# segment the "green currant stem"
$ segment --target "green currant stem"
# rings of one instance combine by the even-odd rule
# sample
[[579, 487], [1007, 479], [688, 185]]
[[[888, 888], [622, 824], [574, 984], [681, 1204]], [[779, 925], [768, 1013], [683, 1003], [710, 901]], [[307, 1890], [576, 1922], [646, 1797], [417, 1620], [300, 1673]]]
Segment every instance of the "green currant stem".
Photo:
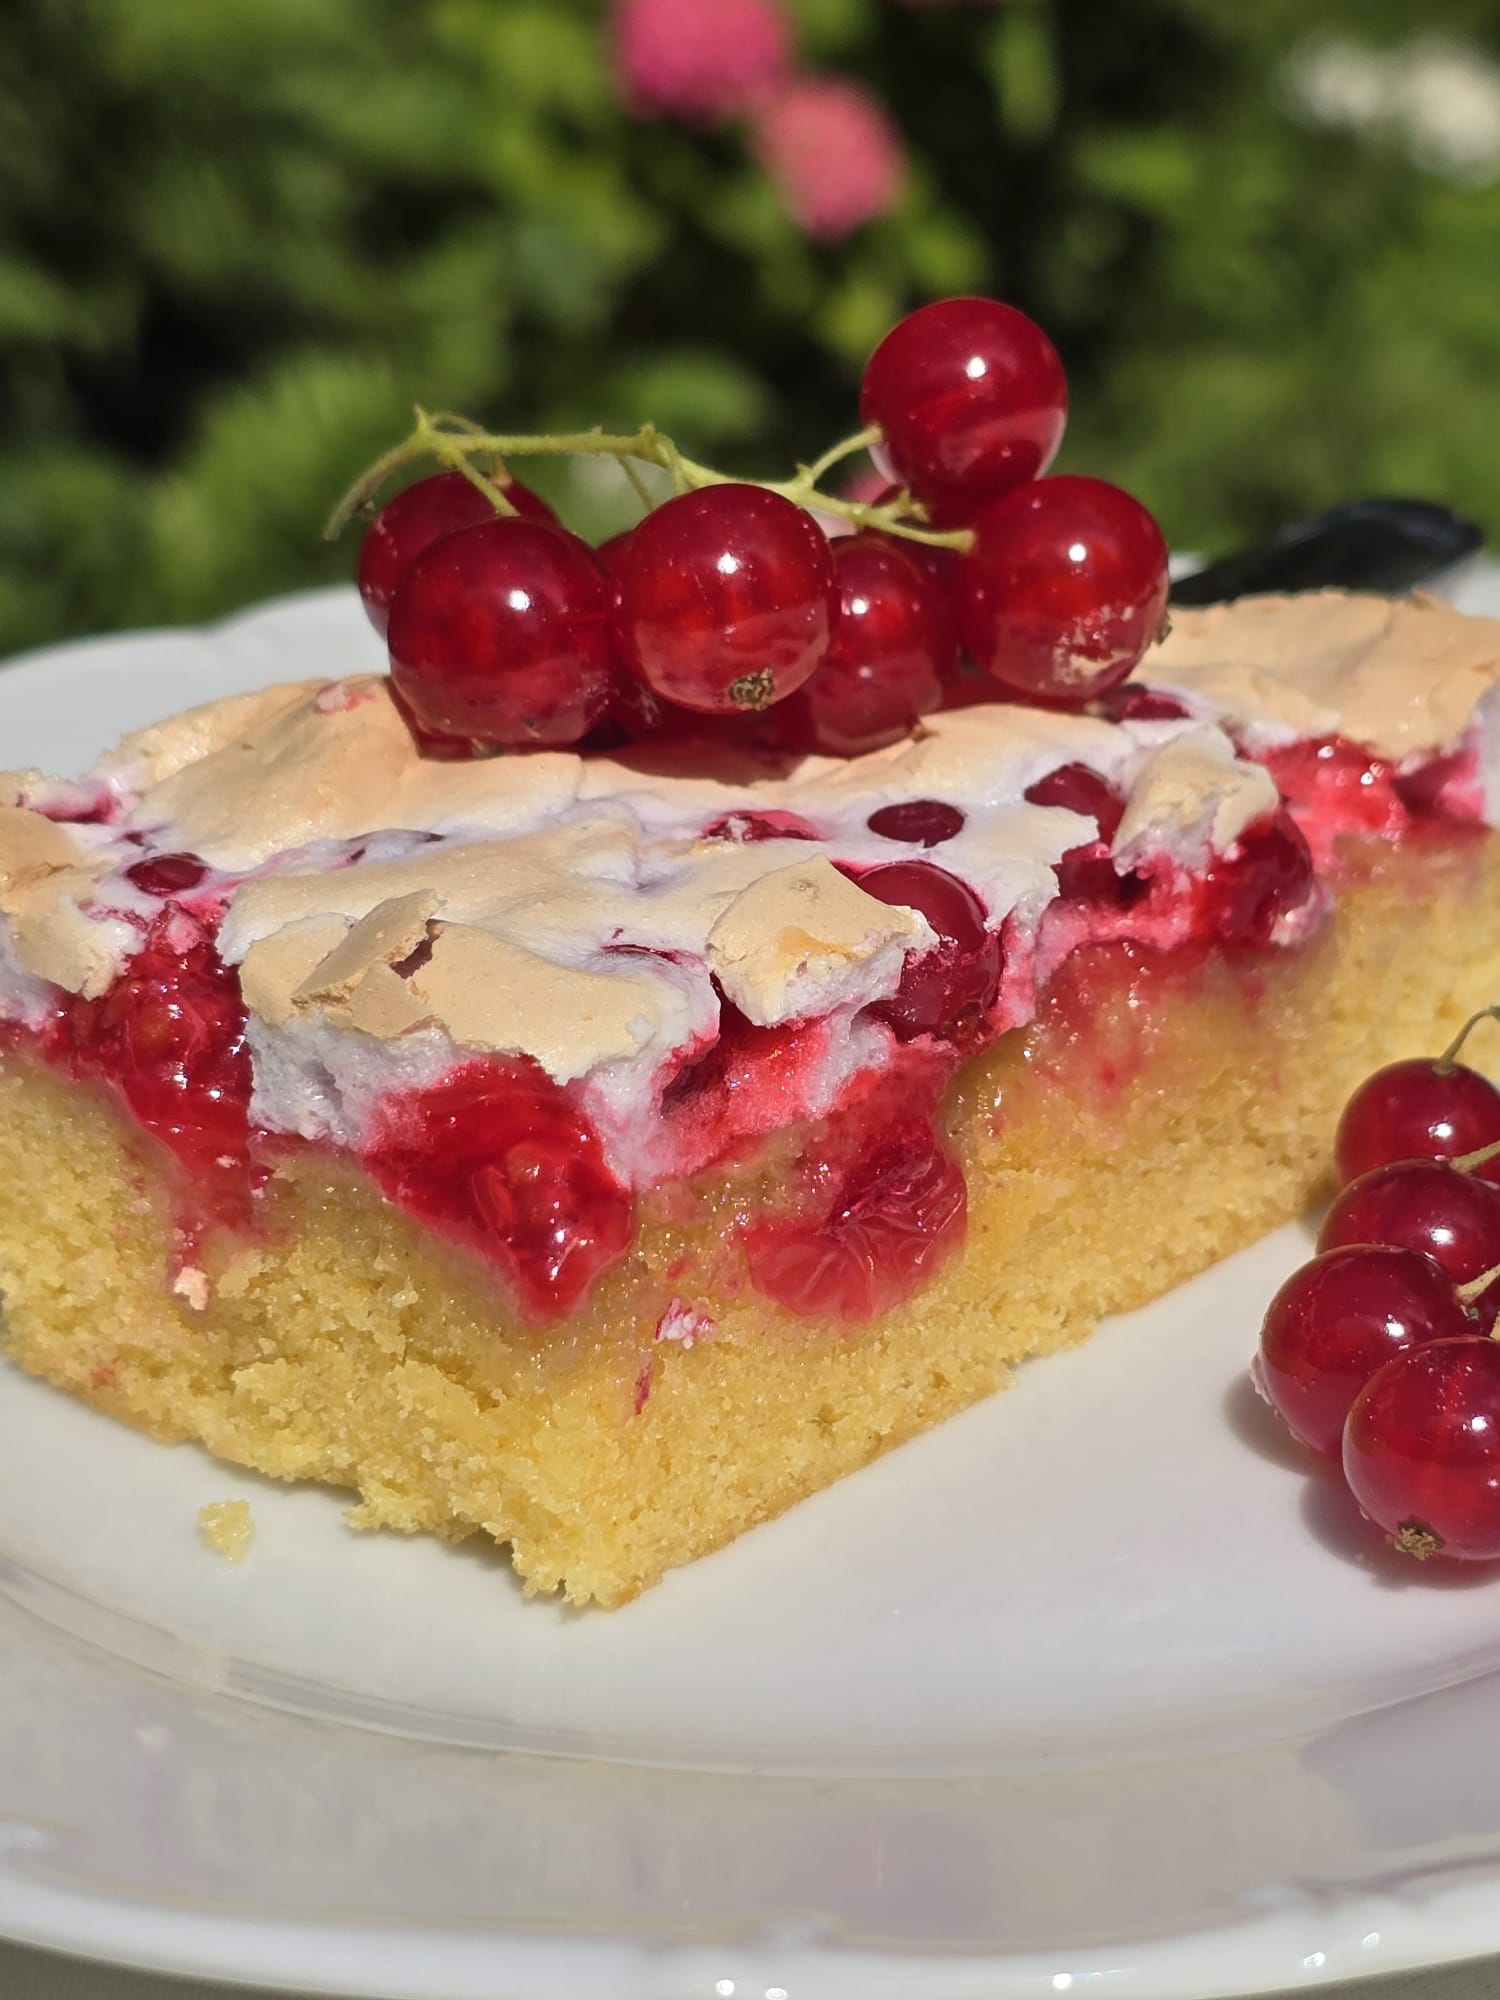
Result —
[[1500, 1020], [1500, 1005], [1492, 1005], [1477, 1012], [1466, 1021], [1450, 1044], [1436, 1061], [1434, 1067], [1439, 1074], [1447, 1074], [1453, 1067], [1469, 1035], [1481, 1022], [1491, 1019]]
[[1500, 1156], [1500, 1140], [1452, 1159], [1451, 1164], [1457, 1169], [1464, 1172], [1471, 1172]]
[[[648, 424], [633, 434], [610, 434], [598, 430], [560, 435], [495, 435], [478, 430], [467, 420], [444, 413], [439, 419], [418, 408], [416, 427], [408, 438], [378, 459], [346, 494], [324, 532], [334, 538], [355, 512], [369, 503], [392, 475], [422, 457], [433, 457], [470, 479], [504, 515], [516, 511], [504, 497], [503, 486], [488, 479], [470, 463], [471, 456], [488, 457], [502, 465], [513, 457], [599, 455], [616, 457], [639, 490], [632, 464], [649, 464], [669, 473], [676, 494], [740, 482], [686, 457], [669, 437]], [[937, 531], [921, 524], [926, 517], [907, 493], [875, 506], [819, 492], [816, 483], [832, 465], [880, 440], [878, 428], [870, 427], [829, 450], [790, 480], [753, 482], [797, 504], [928, 546], [966, 551], [974, 544], [970, 530]]]
[[1500, 1275], [1500, 1264], [1453, 1288], [1455, 1296], [1462, 1305], [1468, 1306], [1480, 1297], [1483, 1293]]

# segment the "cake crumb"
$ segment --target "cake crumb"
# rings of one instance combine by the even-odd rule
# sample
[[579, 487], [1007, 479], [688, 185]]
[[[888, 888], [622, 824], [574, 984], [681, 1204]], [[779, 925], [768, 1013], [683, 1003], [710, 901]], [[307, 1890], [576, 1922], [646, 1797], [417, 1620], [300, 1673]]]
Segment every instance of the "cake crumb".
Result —
[[254, 1538], [255, 1526], [249, 1504], [243, 1500], [228, 1500], [208, 1504], [198, 1512], [197, 1523], [205, 1543], [214, 1553], [233, 1565], [242, 1562]]
[[178, 1273], [173, 1282], [172, 1289], [174, 1294], [184, 1299], [192, 1310], [202, 1312], [206, 1310], [211, 1295], [209, 1282], [206, 1273], [199, 1267], [187, 1265]]

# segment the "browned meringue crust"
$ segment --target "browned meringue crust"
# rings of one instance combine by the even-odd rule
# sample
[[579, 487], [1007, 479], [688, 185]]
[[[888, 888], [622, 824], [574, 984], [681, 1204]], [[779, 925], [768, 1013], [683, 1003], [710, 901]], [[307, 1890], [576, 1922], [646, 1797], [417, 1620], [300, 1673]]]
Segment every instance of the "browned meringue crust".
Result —
[[1393, 759], [1449, 747], [1462, 736], [1478, 703], [1500, 676], [1500, 619], [1468, 616], [1425, 592], [1398, 599], [1328, 590], [1291, 596], [1269, 595], [1211, 607], [1173, 611], [1170, 633], [1142, 667], [1143, 678], [1177, 687], [1212, 703], [1235, 723], [1280, 725], [1290, 734], [1309, 738], [1340, 734]]

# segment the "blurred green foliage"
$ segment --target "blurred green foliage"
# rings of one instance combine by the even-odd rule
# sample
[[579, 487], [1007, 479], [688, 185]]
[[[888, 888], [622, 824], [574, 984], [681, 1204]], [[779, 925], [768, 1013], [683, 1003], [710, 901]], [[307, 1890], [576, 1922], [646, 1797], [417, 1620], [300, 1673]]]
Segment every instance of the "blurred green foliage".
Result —
[[[600, 0], [12, 0], [0, 13], [0, 649], [79, 630], [205, 616], [261, 594], [348, 574], [353, 550], [319, 540], [328, 506], [362, 463], [404, 430], [411, 401], [465, 409], [508, 427], [561, 428], [653, 418], [694, 453], [747, 472], [778, 471], [852, 427], [861, 359], [903, 308], [951, 290], [994, 290], [1041, 317], [1070, 364], [1075, 411], [1064, 463], [1131, 484], [1179, 542], [1213, 547], [1341, 494], [1397, 488], [1456, 500], [1500, 531], [1500, 179], [1446, 177], [1416, 164], [1398, 135], [1320, 128], [1289, 103], [1286, 66], [1310, 35], [1342, 33], [1387, 48], [1440, 30], [1500, 55], [1494, 0], [1012, 0], [1001, 6], [902, 7], [891, 0], [794, 0], [807, 62], [862, 77], [891, 105], [912, 150], [911, 190], [900, 210], [836, 246], [811, 245], [786, 216], [736, 133], [639, 123], [621, 106], [609, 70]], [[601, 533], [625, 499], [595, 474], [551, 467], [539, 479], [579, 527]]]

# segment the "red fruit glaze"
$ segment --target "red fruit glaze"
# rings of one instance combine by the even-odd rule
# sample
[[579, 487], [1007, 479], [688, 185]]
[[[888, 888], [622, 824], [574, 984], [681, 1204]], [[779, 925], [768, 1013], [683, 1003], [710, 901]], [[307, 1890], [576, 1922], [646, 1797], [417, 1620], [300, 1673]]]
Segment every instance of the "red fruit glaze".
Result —
[[636, 526], [614, 572], [615, 599], [612, 628], [620, 655], [655, 692], [687, 709], [715, 715], [761, 711], [802, 685], [825, 658], [838, 615], [838, 585], [828, 540], [808, 513], [780, 496], [750, 485], [727, 484], [685, 494], [663, 503]]
[[1315, 865], [1304, 836], [1284, 808], [1247, 828], [1226, 853], [1214, 856], [1204, 873], [1200, 893], [1200, 925], [1226, 945], [1259, 949], [1270, 943], [1280, 918], [1305, 903], [1316, 882]]
[[1043, 473], [1055, 457], [1067, 420], [1067, 389], [1061, 362], [1049, 339], [1029, 317], [1002, 302], [979, 297], [939, 300], [906, 316], [883, 338], [865, 367], [861, 391], [861, 421], [880, 426], [891, 471], [925, 501], [970, 509]]
[[1342, 1457], [1347, 1483], [1362, 1511], [1409, 1553], [1472, 1560], [1500, 1558], [1500, 1344], [1483, 1337], [1418, 1345], [1385, 1364], [1356, 1398], [1345, 1428]]
[[1444, 1162], [1415, 1160], [1377, 1167], [1342, 1189], [1329, 1209], [1318, 1238], [1319, 1251], [1357, 1243], [1394, 1245], [1418, 1250], [1432, 1257], [1456, 1283], [1465, 1283], [1500, 1263], [1500, 1190]]
[[[1444, 1066], [1434, 1059], [1411, 1059], [1386, 1066], [1366, 1079], [1353, 1093], [1341, 1116], [1334, 1144], [1340, 1178], [1348, 1183], [1374, 1168], [1398, 1161], [1423, 1158], [1446, 1159], [1474, 1152], [1500, 1140], [1500, 1091], [1478, 1072], [1458, 1062]], [[1474, 1170], [1484, 1179], [1500, 1182], [1499, 1157]]]
[[868, 817], [866, 824], [870, 831], [894, 841], [932, 847], [953, 838], [965, 825], [965, 813], [946, 802], [924, 799], [901, 802], [879, 808]]
[[1308, 739], [1269, 751], [1263, 760], [1291, 808], [1315, 810], [1323, 817], [1332, 816], [1339, 833], [1387, 834], [1400, 832], [1408, 822], [1409, 814], [1395, 786], [1393, 763], [1341, 738]]
[[966, 1218], [966, 1189], [962, 1173], [924, 1122], [887, 1125], [865, 1141], [857, 1158], [837, 1165], [824, 1160], [808, 1166], [810, 1211], [793, 1220], [769, 1219], [753, 1222], [745, 1237], [748, 1267], [755, 1288], [794, 1314], [856, 1323], [886, 1311], [918, 1291], [963, 1238]]
[[704, 828], [700, 838], [709, 841], [724, 841], [733, 844], [755, 843], [775, 839], [809, 840], [818, 838], [817, 831], [804, 819], [790, 811], [771, 810], [730, 814], [716, 820]]
[[245, 1012], [235, 973], [221, 963], [212, 945], [203, 941], [183, 951], [168, 941], [165, 920], [151, 930], [144, 945], [102, 999], [71, 1002], [64, 1028], [67, 1053], [76, 1074], [101, 1076], [118, 1090], [138, 1124], [170, 1150], [191, 1177], [195, 1202], [215, 1221], [243, 1224], [249, 1216], [250, 1061], [245, 1039]]
[[1413, 1250], [1381, 1245], [1353, 1245], [1325, 1252], [1292, 1274], [1273, 1298], [1263, 1323], [1255, 1373], [1264, 1392], [1297, 1438], [1336, 1460], [1340, 1456], [1345, 1421], [1354, 1400], [1374, 1372], [1399, 1351], [1425, 1340], [1465, 1337], [1475, 1329], [1456, 1297], [1450, 1280], [1430, 1258]]
[[[449, 471], [423, 479], [397, 495], [376, 514], [360, 545], [356, 582], [371, 622], [382, 635], [387, 629], [391, 602], [398, 583], [417, 556], [442, 536], [496, 517], [489, 499], [460, 472]], [[512, 505], [524, 517], [560, 526], [552, 507], [518, 481], [512, 480], [505, 490]]]
[[777, 740], [799, 750], [834, 756], [854, 756], [898, 742], [942, 702], [944, 677], [955, 668], [958, 648], [956, 628], [944, 592], [889, 537], [859, 532], [831, 544], [840, 596], [838, 617], [826, 656], [814, 674], [777, 710]]
[[612, 1176], [593, 1128], [539, 1066], [522, 1057], [469, 1063], [436, 1085], [390, 1099], [378, 1119], [365, 1162], [385, 1193], [414, 1216], [489, 1260], [508, 1280], [526, 1317], [539, 1323], [554, 1319], [577, 1307], [597, 1278], [626, 1252], [634, 1235], [633, 1198]]
[[974, 892], [954, 876], [928, 862], [910, 860], [877, 867], [857, 874], [858, 887], [885, 903], [919, 910], [937, 934], [938, 943], [926, 952], [909, 956], [895, 994], [870, 1009], [872, 1016], [885, 1021], [902, 1040], [929, 1034], [954, 1039], [973, 1027], [996, 1000], [1003, 956], [999, 936], [987, 929], [985, 909]]
[[125, 869], [125, 878], [144, 894], [164, 898], [183, 895], [200, 885], [208, 873], [207, 865], [198, 856], [188, 853], [168, 853], [150, 857]]
[[1129, 495], [1101, 480], [1066, 474], [1031, 484], [990, 503], [974, 520], [975, 545], [957, 564], [957, 603], [961, 634], [973, 658], [1001, 685], [1022, 696], [1081, 706], [1128, 676], [1160, 633], [1167, 602], [1167, 547], [1152, 516]]
[[605, 713], [616, 670], [607, 635], [608, 587], [589, 547], [564, 530], [521, 519], [493, 518], [435, 541], [407, 570], [392, 600], [388, 635], [395, 688], [423, 730], [496, 748], [577, 743]]

